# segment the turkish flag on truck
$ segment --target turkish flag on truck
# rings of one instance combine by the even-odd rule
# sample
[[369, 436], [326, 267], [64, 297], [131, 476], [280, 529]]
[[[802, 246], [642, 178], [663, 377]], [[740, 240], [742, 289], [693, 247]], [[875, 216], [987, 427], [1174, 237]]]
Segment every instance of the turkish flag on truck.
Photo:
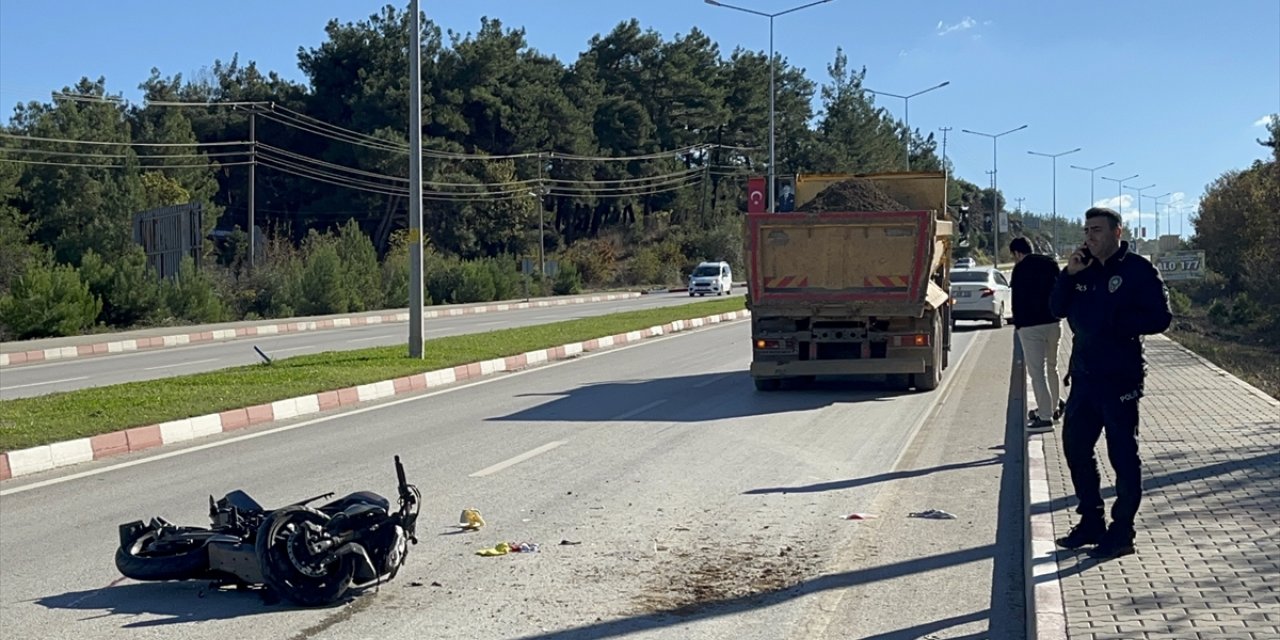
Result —
[[767, 211], [766, 188], [766, 177], [753, 177], [748, 179], [747, 188], [748, 205], [747, 208], [748, 213], [759, 213]]

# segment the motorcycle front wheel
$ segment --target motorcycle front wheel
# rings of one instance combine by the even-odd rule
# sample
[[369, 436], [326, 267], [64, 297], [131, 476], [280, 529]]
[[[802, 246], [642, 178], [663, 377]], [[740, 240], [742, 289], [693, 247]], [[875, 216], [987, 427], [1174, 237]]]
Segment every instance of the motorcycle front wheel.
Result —
[[283, 508], [275, 512], [262, 523], [256, 539], [256, 552], [265, 584], [285, 599], [303, 606], [320, 606], [334, 603], [342, 597], [350, 587], [355, 569], [353, 557], [346, 555], [325, 561], [325, 551], [315, 555], [311, 550], [311, 544], [320, 540], [320, 534], [315, 530], [322, 527], [329, 518], [313, 508], [295, 505]]

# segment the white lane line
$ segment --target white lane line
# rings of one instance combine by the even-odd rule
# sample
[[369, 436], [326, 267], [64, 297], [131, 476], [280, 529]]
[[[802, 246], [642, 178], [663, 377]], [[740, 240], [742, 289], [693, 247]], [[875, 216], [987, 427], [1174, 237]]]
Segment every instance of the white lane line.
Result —
[[490, 326], [507, 322], [502, 320], [493, 320], [495, 321], [490, 321], [475, 323], [475, 326]]
[[359, 338], [352, 339], [348, 339], [347, 342], [351, 343], [362, 342], [385, 339], [389, 337], [385, 335], [377, 335], [375, 336], [370, 336]]
[[377, 411], [404, 404], [417, 402], [475, 387], [509, 380], [601, 357], [611, 356], [631, 350], [692, 336], [700, 335], [705, 332], [738, 328], [744, 320], [725, 322], [652, 338], [641, 341], [596, 352], [583, 353], [574, 358], [550, 362], [498, 376], [486, 377], [474, 382], [456, 383], [439, 390], [339, 412], [324, 416], [206, 443], [177, 449], [110, 465], [0, 490], [0, 497], [16, 494], [121, 470], [237, 443], [291, 431], [313, 425]]
[[268, 351], [269, 355], [273, 354], [310, 349], [315, 347], [315, 345], [305, 345], [303, 346], [291, 347], [279, 349], [272, 349]]
[[0, 387], [0, 390], [11, 390], [46, 385], [85, 380], [89, 378], [89, 376], [81, 376], [79, 377], [24, 384]]
[[691, 388], [698, 388], [705, 387], [725, 379], [729, 377], [729, 374], [725, 374], [723, 375], [717, 376], [696, 384]]
[[616, 416], [610, 419], [612, 421], [619, 420], [623, 420], [634, 416], [656, 407], [666, 402], [666, 399], [660, 399]]
[[488, 467], [479, 471], [473, 473], [468, 477], [481, 477], [493, 474], [547, 452], [567, 443], [564, 441], [554, 441], [544, 445]]
[[204, 364], [218, 361], [220, 358], [212, 358], [210, 359], [206, 359], [186, 362], [173, 364], [149, 367], [142, 369], [148, 371], [165, 369], [193, 365]]

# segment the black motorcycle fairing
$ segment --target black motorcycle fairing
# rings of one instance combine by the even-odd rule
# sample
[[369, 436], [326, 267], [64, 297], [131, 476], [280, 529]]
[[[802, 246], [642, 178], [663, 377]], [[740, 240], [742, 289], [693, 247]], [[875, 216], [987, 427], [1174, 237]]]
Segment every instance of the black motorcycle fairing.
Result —
[[266, 510], [254, 499], [245, 492], [237, 489], [226, 494], [222, 499], [218, 501], [218, 506], [224, 508], [228, 506], [236, 508], [240, 512], [260, 513]]
[[369, 491], [356, 491], [322, 506], [317, 510], [330, 515], [342, 512], [354, 505], [373, 505], [381, 508], [385, 511], [390, 511], [390, 501], [382, 495]]

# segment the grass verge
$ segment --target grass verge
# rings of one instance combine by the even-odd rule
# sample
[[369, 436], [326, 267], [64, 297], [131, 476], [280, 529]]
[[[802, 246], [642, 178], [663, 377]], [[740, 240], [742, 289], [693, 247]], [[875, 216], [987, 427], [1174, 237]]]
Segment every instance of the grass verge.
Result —
[[1176, 319], [1167, 336], [1235, 376], [1242, 379], [1274, 398], [1280, 398], [1280, 346], [1273, 337], [1245, 331], [1227, 331], [1216, 327], [1200, 314], [1194, 314]]
[[268, 364], [244, 366], [197, 374], [93, 388], [29, 398], [0, 401], [0, 451], [8, 451], [202, 415], [430, 371], [629, 332], [675, 321], [743, 310], [745, 297], [732, 298], [627, 312], [547, 324], [427, 340], [424, 360], [410, 360], [403, 346], [296, 356]]

